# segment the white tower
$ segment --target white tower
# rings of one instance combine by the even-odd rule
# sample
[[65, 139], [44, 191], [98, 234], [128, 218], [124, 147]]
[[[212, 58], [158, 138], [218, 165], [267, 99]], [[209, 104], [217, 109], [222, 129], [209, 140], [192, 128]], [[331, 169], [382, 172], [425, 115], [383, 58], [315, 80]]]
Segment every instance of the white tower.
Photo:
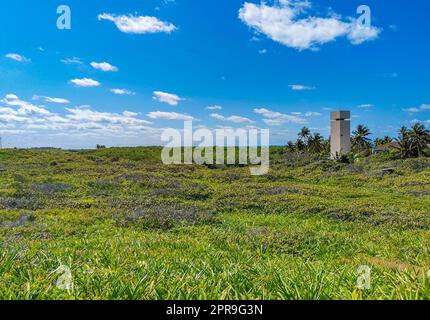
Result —
[[330, 141], [331, 145], [331, 157], [334, 158], [339, 155], [346, 154], [351, 151], [350, 130], [350, 125], [351, 111], [337, 111], [335, 112], [331, 112], [331, 137]]

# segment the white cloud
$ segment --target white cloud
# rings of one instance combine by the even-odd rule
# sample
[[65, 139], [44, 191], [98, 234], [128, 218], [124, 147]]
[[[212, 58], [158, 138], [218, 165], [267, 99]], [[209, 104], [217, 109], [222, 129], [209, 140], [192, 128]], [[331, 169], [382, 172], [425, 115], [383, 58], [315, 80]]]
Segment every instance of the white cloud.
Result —
[[286, 121], [282, 119], [263, 119], [264, 123], [270, 126], [279, 126], [285, 123]]
[[121, 32], [128, 33], [136, 34], [157, 33], [170, 33], [178, 28], [171, 23], [162, 21], [155, 17], [147, 16], [120, 15], [115, 15], [103, 13], [98, 16], [98, 20], [105, 20], [112, 21]]
[[254, 112], [261, 115], [266, 119], [262, 119], [267, 125], [271, 125], [276, 126], [281, 125], [285, 123], [289, 123], [304, 124], [307, 122], [304, 118], [302, 118], [297, 115], [290, 115], [284, 114], [266, 109], [267, 108], [256, 108], [258, 109], [254, 109]]
[[402, 110], [405, 112], [412, 113], [416, 113], [423, 112], [429, 110], [430, 110], [430, 104], [422, 104], [422, 105], [418, 107], [414, 107], [405, 109]]
[[111, 92], [117, 95], [134, 95], [137, 93], [128, 90], [126, 89], [110, 89]]
[[106, 72], [117, 72], [118, 70], [118, 68], [117, 67], [110, 64], [111, 63], [103, 62], [99, 62], [101, 63], [95, 62], [91, 62], [90, 65], [95, 69], [100, 70]]
[[53, 115], [46, 117], [46, 121], [54, 123], [70, 123], [70, 120], [64, 117], [57, 115]]
[[19, 54], [15, 53], [8, 53], [10, 54], [6, 54], [5, 57], [19, 62], [30, 62], [31, 60]]
[[403, 109], [403, 111], [411, 113], [417, 113], [422, 111], [418, 108], [413, 107], [411, 108]]
[[220, 106], [216, 105], [212, 106], [209, 106], [205, 109], [210, 110], [220, 110], [224, 109]]
[[31, 118], [27, 117], [19, 116], [11, 114], [0, 114], [0, 122], [9, 123], [14, 123], [12, 122], [19, 123], [31, 123], [33, 122]]
[[121, 114], [105, 112], [100, 112], [94, 111], [88, 108], [68, 108], [66, 109], [70, 114], [65, 117], [76, 121], [95, 122], [93, 123], [102, 122], [114, 123], [123, 125], [140, 124], [151, 124], [148, 121], [141, 119], [134, 118], [135, 114], [131, 115], [130, 113]]
[[227, 121], [235, 123], [254, 123], [256, 122], [250, 119], [245, 117], [238, 116], [232, 115], [234, 116], [230, 116], [226, 118], [225, 117], [225, 121]]
[[81, 79], [74, 79], [69, 81], [78, 87], [96, 87], [100, 86], [100, 83], [98, 81], [88, 78], [85, 78]]
[[302, 85], [294, 84], [296, 85], [289, 85], [290, 88], [295, 91], [301, 91], [312, 90], [316, 89], [315, 87]]
[[321, 116], [322, 114], [318, 112], [306, 112], [305, 115], [306, 117]]
[[219, 114], [215, 113], [214, 113], [210, 115], [212, 118], [222, 121], [224, 121], [236, 123], [254, 123], [256, 122], [248, 118], [234, 115], [233, 116], [225, 117]]
[[4, 98], [0, 100], [0, 102], [1, 102], [9, 106], [17, 107], [18, 108], [16, 112], [17, 115], [48, 115], [52, 114], [48, 110], [43, 107], [45, 106], [38, 106], [19, 99], [19, 97], [14, 94], [7, 94]]
[[373, 27], [365, 27], [361, 26], [354, 22], [352, 22], [349, 32], [347, 36], [348, 39], [352, 44], [357, 45], [361, 44], [364, 42], [373, 40], [377, 39], [381, 31], [381, 29]]
[[45, 96], [42, 96], [34, 95], [32, 99], [34, 100], [38, 100], [42, 99], [46, 102], [51, 103], [63, 104], [67, 104], [71, 102], [70, 101], [66, 99], [62, 98], [57, 98]]
[[189, 121], [197, 120], [195, 118], [189, 115], [173, 112], [167, 112], [156, 111], [148, 113], [148, 117], [152, 119], [174, 120], [178, 120]]
[[11, 108], [7, 107], [0, 107], [0, 114], [17, 115], [18, 113], [17, 111]]
[[17, 100], [20, 98], [16, 95], [14, 94], [7, 94], [5, 97], [5, 99], [10, 100]]
[[374, 107], [374, 105], [372, 104], [363, 104], [358, 106], [359, 108], [368, 109]]
[[74, 57], [73, 58], [69, 58], [63, 59], [60, 61], [65, 64], [83, 64], [82, 60], [80, 58]]
[[177, 106], [180, 101], [183, 100], [178, 95], [164, 92], [158, 91], [156, 91], [152, 94], [154, 94], [153, 99], [163, 103], [166, 103], [172, 106]]
[[122, 114], [127, 117], [133, 117], [138, 116], [138, 113], [134, 112], [126, 111], [125, 110]]
[[239, 12], [239, 18], [247, 25], [255, 31], [265, 35], [271, 39], [284, 45], [301, 51], [307, 49], [314, 50], [318, 50], [319, 46], [334, 41], [340, 37], [346, 37], [353, 44], [360, 44], [366, 41], [376, 39], [381, 31], [379, 28], [373, 27], [365, 28], [360, 26], [353, 20], [345, 20], [340, 16], [333, 13], [326, 17], [319, 17], [308, 14], [312, 4], [308, 1], [279, 0], [278, 4], [271, 6], [265, 3], [257, 4], [245, 2]]
[[[65, 109], [66, 113], [62, 115], [50, 112], [43, 105], [35, 105], [20, 99], [16, 94], [9, 94], [0, 99], [0, 104], [7, 105], [0, 108], [0, 134], [8, 136], [8, 146], [19, 146], [30, 136], [29, 142], [31, 146], [49, 145], [48, 141], [56, 141], [54, 145], [63, 145], [66, 138], [75, 143], [75, 147], [90, 146], [103, 141], [107, 144], [121, 141], [129, 144], [134, 139], [134, 145], [142, 145], [141, 132], [145, 132], [145, 143], [150, 139], [155, 142], [160, 130], [149, 127], [150, 122], [138, 117], [138, 113], [127, 111], [121, 113], [99, 112], [92, 110], [90, 106], [85, 106]], [[16, 135], [15, 144], [11, 142], [12, 135]]]

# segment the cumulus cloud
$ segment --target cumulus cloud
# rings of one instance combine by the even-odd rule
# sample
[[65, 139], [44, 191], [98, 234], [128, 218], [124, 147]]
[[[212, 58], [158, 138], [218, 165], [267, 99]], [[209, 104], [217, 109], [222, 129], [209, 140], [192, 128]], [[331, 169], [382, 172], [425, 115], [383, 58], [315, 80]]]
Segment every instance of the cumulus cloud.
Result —
[[152, 112], [149, 112], [147, 116], [152, 119], [172, 120], [178, 120], [189, 121], [198, 120], [193, 117], [189, 115], [173, 112], [167, 112], [156, 111]]
[[226, 117], [222, 115], [215, 113], [214, 113], [210, 115], [212, 118], [222, 121], [237, 123], [254, 123], [256, 122], [248, 118], [234, 115], [232, 116]]
[[374, 27], [365, 27], [361, 26], [354, 22], [350, 25], [350, 29], [347, 35], [348, 40], [352, 43], [352, 44], [357, 45], [361, 44], [367, 41], [369, 41], [377, 39], [381, 31], [381, 29]]
[[[89, 106], [84, 106], [65, 109], [65, 114], [61, 114], [51, 112], [41, 105], [36, 105], [21, 99], [16, 94], [9, 94], [0, 99], [0, 104], [5, 106], [0, 106], [0, 132], [3, 134], [24, 135], [19, 138], [24, 140], [30, 132], [34, 138], [37, 133], [42, 137], [44, 142], [53, 137], [61, 137], [61, 142], [66, 138], [76, 139], [83, 138], [82, 143], [99, 143], [101, 138], [109, 141], [114, 141], [111, 139], [127, 138], [131, 137], [139, 141], [142, 132], [145, 132], [145, 137], [149, 137], [152, 139], [159, 133], [159, 129], [149, 127], [150, 122], [140, 118], [138, 113], [127, 111], [121, 113], [101, 112], [95, 111]], [[33, 145], [40, 145], [38, 140], [35, 143], [33, 138]], [[88, 138], [94, 138], [94, 140], [88, 140]]]
[[15, 110], [11, 108], [7, 107], [0, 107], [0, 114], [4, 114], [15, 115], [19, 113]]
[[126, 89], [110, 89], [111, 92], [117, 95], [135, 95], [136, 93]]
[[153, 97], [154, 100], [164, 103], [166, 103], [172, 106], [177, 106], [182, 99], [178, 95], [164, 92], [159, 91], [155, 91]]
[[138, 113], [134, 112], [126, 111], [125, 110], [122, 114], [127, 117], [133, 117], [138, 116]]
[[71, 83], [78, 87], [96, 87], [100, 86], [100, 83], [98, 81], [88, 78], [85, 78], [81, 79], [76, 79], [70, 80]]
[[42, 96], [34, 95], [32, 99], [35, 100], [41, 100], [41, 99], [45, 101], [45, 102], [52, 103], [62, 104], [66, 104], [70, 103], [70, 101], [66, 99], [62, 98], [57, 98], [46, 96]]
[[315, 87], [302, 85], [294, 84], [296, 85], [290, 85], [288, 86], [292, 89], [291, 90], [297, 91], [301, 91], [312, 90], [316, 89]]
[[302, 118], [301, 117], [297, 115], [293, 115], [283, 114], [279, 112], [269, 110], [265, 108], [255, 108], [254, 112], [263, 116], [263, 121], [268, 125], [274, 126], [278, 126], [283, 124], [286, 123], [290, 123], [303, 124], [307, 123], [306, 119]]
[[7, 123], [32, 123], [33, 121], [31, 118], [27, 117], [19, 116], [11, 114], [0, 114], [0, 122]]
[[99, 62], [101, 63], [95, 62], [91, 62], [90, 65], [95, 69], [100, 70], [106, 72], [117, 72], [118, 70], [118, 68], [117, 67], [110, 64], [111, 63], [103, 62]]
[[155, 17], [149, 16], [120, 15], [116, 15], [104, 13], [98, 16], [98, 20], [103, 20], [112, 21], [121, 32], [126, 33], [136, 34], [157, 33], [170, 33], [177, 29], [175, 25], [171, 23], [162, 21]]
[[14, 60], [20, 62], [30, 62], [30, 59], [26, 58], [26, 57], [16, 53], [9, 53], [5, 55], [6, 58]]
[[365, 27], [361, 26], [355, 21], [351, 19], [345, 19], [333, 12], [329, 16], [323, 17], [312, 16], [309, 12], [312, 6], [310, 1], [279, 0], [278, 4], [270, 5], [263, 2], [260, 4], [245, 2], [239, 12], [239, 17], [244, 23], [255, 31], [264, 35], [277, 42], [300, 51], [309, 49], [316, 50], [322, 45], [335, 40], [340, 37], [345, 37], [353, 44], [357, 45], [367, 41], [376, 39], [382, 30], [375, 27]]
[[364, 109], [369, 109], [375, 106], [372, 104], [362, 104], [357, 107]]
[[7, 94], [5, 97], [5, 99], [10, 100], [18, 100], [19, 98], [17, 95], [13, 94]]
[[100, 112], [94, 111], [88, 108], [68, 108], [66, 109], [70, 114], [65, 117], [76, 121], [93, 122], [105, 122], [125, 125], [140, 124], [151, 124], [147, 121], [142, 119], [135, 118], [136, 114], [132, 114], [126, 111], [125, 113], [121, 114], [105, 112]]
[[0, 100], [0, 102], [1, 102], [9, 106], [15, 107], [17, 108], [16, 113], [18, 115], [50, 115], [51, 113], [43, 106], [38, 106], [30, 103], [26, 101], [21, 100], [17, 95], [13, 94], [7, 94], [4, 98]]

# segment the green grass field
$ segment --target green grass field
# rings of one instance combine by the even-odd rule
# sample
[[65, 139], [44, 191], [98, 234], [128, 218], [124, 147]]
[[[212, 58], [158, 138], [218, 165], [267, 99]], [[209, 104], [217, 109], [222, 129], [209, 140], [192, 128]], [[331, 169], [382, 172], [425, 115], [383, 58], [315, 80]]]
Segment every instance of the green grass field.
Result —
[[[391, 160], [380, 156], [373, 156], [349, 165], [325, 161], [293, 166], [284, 160], [280, 148], [272, 149], [272, 162], [269, 174], [261, 177], [251, 176], [247, 167], [166, 166], [159, 163], [160, 148], [119, 148], [78, 152], [60, 151], [0, 150], [0, 299], [430, 299], [430, 159]], [[357, 268], [362, 265], [371, 266], [371, 288], [362, 290], [357, 287]], [[60, 265], [68, 266], [71, 271], [73, 287], [68, 291], [57, 287]]]

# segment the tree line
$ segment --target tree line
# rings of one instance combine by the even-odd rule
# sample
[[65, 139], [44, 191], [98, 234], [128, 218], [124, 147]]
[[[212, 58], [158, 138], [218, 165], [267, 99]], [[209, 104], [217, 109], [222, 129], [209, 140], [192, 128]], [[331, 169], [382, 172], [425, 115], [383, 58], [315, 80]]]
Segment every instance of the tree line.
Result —
[[[386, 136], [382, 138], [377, 138], [373, 140], [370, 137], [372, 133], [369, 128], [361, 124], [356, 127], [351, 136], [351, 141], [352, 153], [357, 155], [368, 156], [378, 147], [390, 144], [385, 151], [394, 153], [403, 159], [417, 157], [430, 156], [430, 132], [423, 123], [415, 123], [410, 128], [403, 126], [399, 131], [397, 137]], [[309, 128], [303, 127], [298, 134], [297, 141], [288, 141], [286, 148], [287, 152], [304, 153], [319, 155], [330, 155], [330, 139], [325, 139], [320, 133], [312, 133]]]

